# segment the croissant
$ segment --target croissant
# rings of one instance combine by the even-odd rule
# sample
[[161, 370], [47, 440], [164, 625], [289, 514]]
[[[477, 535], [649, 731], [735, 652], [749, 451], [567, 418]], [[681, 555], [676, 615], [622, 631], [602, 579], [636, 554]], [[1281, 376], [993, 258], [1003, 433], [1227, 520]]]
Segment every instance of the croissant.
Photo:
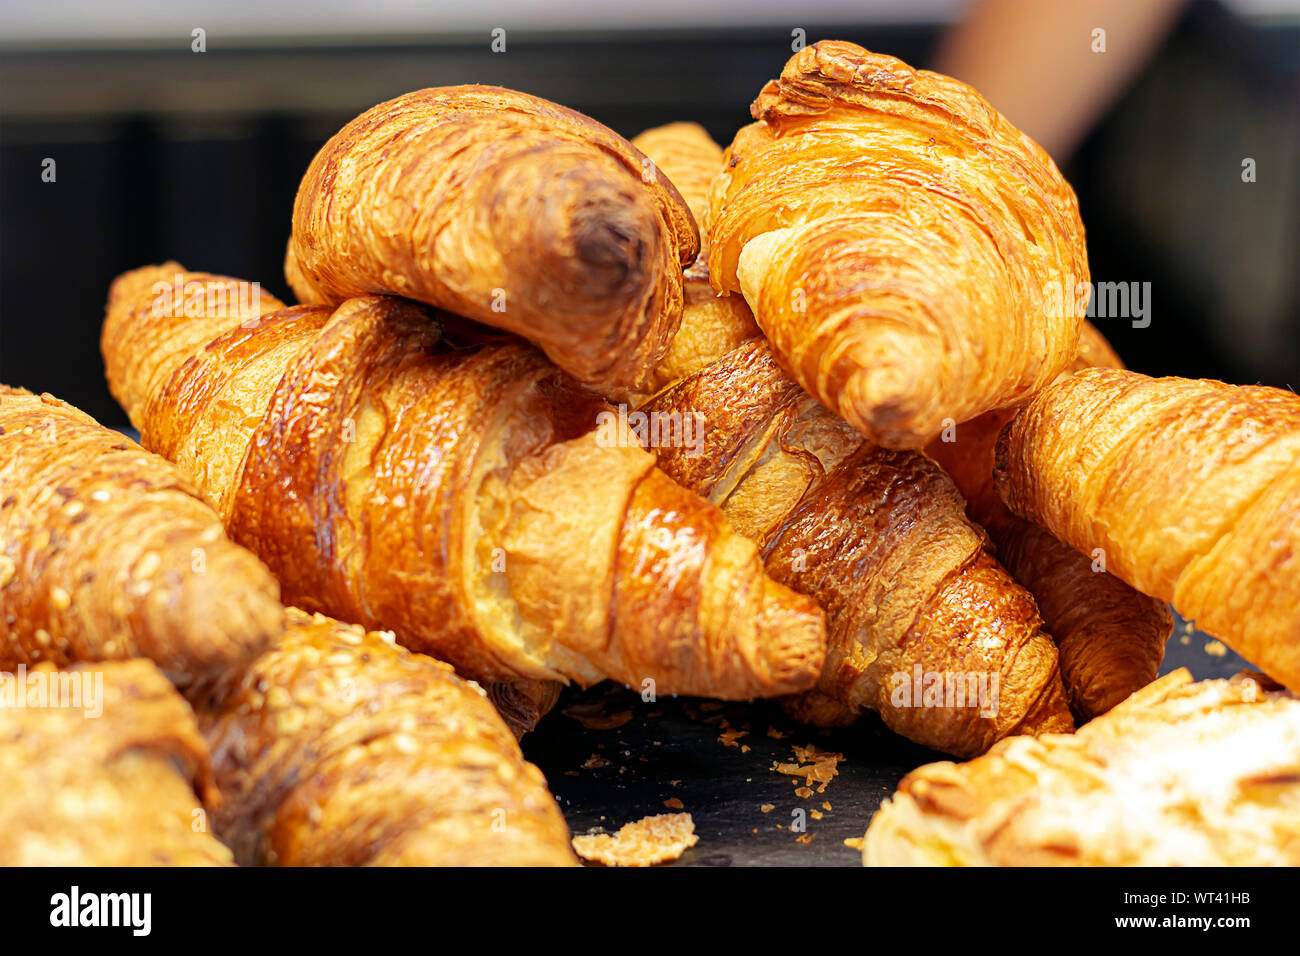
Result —
[[518, 740], [534, 729], [538, 723], [557, 703], [563, 686], [559, 681], [518, 679], [513, 681], [482, 684], [489, 700]]
[[1194, 683], [1183, 668], [1146, 687], [1074, 734], [1014, 738], [997, 743], [989, 753], [966, 764], [932, 763], [909, 773], [872, 819], [863, 844], [866, 865], [1149, 866], [1300, 865], [1300, 698], [1250, 676]]
[[1107, 570], [1143, 593], [1163, 600], [1289, 687], [1300, 688], [1300, 399], [1293, 393], [1269, 387], [1239, 387], [1208, 380], [1150, 377], [1117, 369], [1085, 369], [1033, 398], [998, 438], [994, 483], [1011, 511], [1039, 525], [1078, 550], [1103, 558]]
[[957, 422], [1020, 401], [1052, 381], [1076, 355], [1081, 317], [1074, 294], [1090, 278], [1077, 201], [1047, 154], [967, 86], [844, 42], [821, 42], [801, 49], [762, 91], [750, 110], [757, 122], [739, 130], [711, 193], [709, 269], [716, 290], [743, 293], [782, 366], [808, 391], [878, 445], [919, 449], [940, 432], [946, 418]]
[[[170, 458], [206, 489], [234, 537], [268, 562], [288, 602], [370, 628], [394, 630], [408, 647], [445, 659], [467, 677], [491, 681], [570, 679], [586, 685], [608, 677], [652, 691], [743, 699], [797, 692], [815, 683], [824, 657], [824, 622], [816, 604], [766, 578], [754, 544], [732, 531], [720, 511], [670, 481], [610, 408], [525, 345], [513, 342], [464, 351], [438, 348], [437, 327], [422, 306], [388, 297], [360, 297], [337, 307], [296, 307], [262, 315], [253, 327], [233, 326], [169, 372], [137, 368], [135, 374], [163, 384], [127, 411], [140, 423], [143, 443]], [[128, 292], [145, 287], [152, 268], [114, 284], [103, 333], [112, 390], [121, 397], [140, 392], [113, 376], [115, 353], [135, 350], [138, 339], [168, 338], [165, 326], [217, 320], [153, 317]]]
[[202, 730], [210, 745], [221, 802], [213, 826], [242, 865], [574, 865], [568, 829], [537, 768], [525, 762], [514, 739], [478, 688], [458, 678], [447, 664], [394, 647], [391, 637], [289, 608], [283, 639], [239, 674], [230, 675], [195, 704]]
[[337, 305], [349, 297], [381, 292], [408, 297], [528, 338], [558, 365], [583, 382], [612, 394], [641, 385], [667, 349], [682, 313], [681, 269], [698, 254], [698, 230], [680, 194], [662, 177], [651, 175], [646, 158], [621, 137], [586, 116], [524, 93], [487, 86], [453, 86], [416, 91], [374, 107], [349, 123], [323, 146], [310, 165], [296, 196], [287, 278], [302, 303]]
[[253, 659], [279, 634], [282, 613], [277, 584], [264, 565], [226, 538], [219, 519], [175, 466], [53, 396], [0, 386], [0, 621], [0, 669], [47, 660], [59, 667], [73, 662], [146, 657], [160, 664], [178, 683], [208, 679]]
[[48, 662], [0, 678], [0, 773], [7, 784], [0, 793], [0, 866], [231, 866], [231, 852], [210, 834], [203, 802], [216, 800], [208, 752], [189, 706], [152, 662], [139, 660], [75, 666], [60, 673]]
[[[1017, 412], [1014, 408], [990, 412], [959, 425], [927, 447], [926, 452], [945, 469], [966, 499], [969, 517], [990, 531], [998, 556], [1017, 581], [1033, 594], [1047, 630], [1057, 643], [1064, 685], [1076, 718], [1082, 723], [1104, 712], [1155, 679], [1174, 622], [1167, 603], [1140, 593], [1095, 565], [1093, 559], [1062, 543], [1040, 527], [1011, 515], [993, 488], [994, 449], [999, 431]], [[1103, 336], [1090, 323], [1085, 323], [1074, 370], [1093, 366], [1124, 367]]]
[[[966, 518], [959, 493], [935, 464], [919, 453], [883, 449], [868, 443], [783, 375], [763, 340], [757, 338], [655, 398], [643, 410], [660, 421], [697, 414], [702, 419], [703, 438], [694, 448], [659, 447], [660, 466], [672, 477], [718, 504], [737, 529], [758, 542], [772, 578], [816, 599], [827, 610], [828, 658], [816, 691], [786, 702], [795, 717], [809, 723], [848, 723], [864, 709], [876, 710], [891, 729], [926, 746], [960, 755], [978, 754], [1004, 735], [1072, 730], [1052, 640], [1042, 633], [1033, 600], [990, 556], [986, 534]], [[948, 696], [928, 699], [936, 680]]]
[[[666, 386], [700, 370], [746, 340], [760, 334], [749, 307], [741, 296], [717, 296], [711, 287], [707, 265], [707, 242], [702, 240], [700, 254], [684, 273], [684, 307], [679, 328], [671, 340], [666, 354], [656, 367], [647, 385], [643, 400]], [[723, 151], [699, 124], [679, 122], [646, 130], [631, 141], [679, 191], [697, 222], [703, 226], [707, 217], [710, 186], [723, 165]]]

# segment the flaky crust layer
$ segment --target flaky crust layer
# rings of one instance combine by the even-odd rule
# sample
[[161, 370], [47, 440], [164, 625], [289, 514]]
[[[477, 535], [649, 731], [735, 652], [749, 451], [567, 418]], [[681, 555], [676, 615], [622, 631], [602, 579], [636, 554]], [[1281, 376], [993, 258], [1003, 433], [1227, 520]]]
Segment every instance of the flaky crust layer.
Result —
[[698, 253], [698, 229], [681, 195], [631, 144], [588, 117], [528, 94], [489, 86], [456, 86], [418, 90], [377, 106], [350, 122], [321, 149], [304, 177], [296, 197], [287, 277], [302, 302], [337, 304], [350, 297], [375, 293], [402, 295], [523, 336], [581, 381], [612, 394], [640, 387], [666, 350], [682, 312], [681, 271]]
[[524, 760], [513, 737], [479, 687], [458, 678], [448, 665], [394, 646], [392, 637], [290, 609], [283, 639], [242, 673], [229, 678], [196, 705], [204, 733], [210, 743], [222, 803], [214, 827], [244, 865], [574, 866], [567, 826], [538, 769]]
[[1142, 592], [1165, 601], [1289, 687], [1300, 687], [1300, 399], [1292, 392], [1257, 386], [1238, 387], [1208, 380], [1150, 377], [1116, 369], [1088, 369], [1077, 373], [1036, 396], [1000, 435], [996, 457], [995, 484], [1009, 508], [1081, 551], [1103, 555], [1107, 570]]
[[912, 771], [873, 817], [863, 845], [866, 865], [1147, 866], [1300, 865], [1300, 699], [1257, 676], [1194, 683], [1182, 668], [1151, 684], [1073, 734], [1014, 738], [997, 743], [989, 753], [966, 764], [933, 763]]
[[[823, 41], [800, 50], [763, 90], [750, 111], [758, 121], [737, 133], [711, 195], [709, 268], [716, 290], [743, 294], [782, 364], [802, 386], [878, 445], [918, 449], [938, 433], [946, 418], [956, 422], [1023, 399], [1051, 381], [1075, 356], [1080, 324], [1074, 292], [1089, 276], [1076, 199], [1048, 156], [967, 86], [844, 42]], [[1051, 283], [1069, 290], [1066, 303], [1055, 309], [1049, 294]]]
[[[1034, 602], [987, 553], [988, 539], [964, 514], [960, 495], [939, 468], [920, 454], [872, 447], [808, 396], [780, 370], [763, 341], [755, 339], [657, 397], [645, 409], [652, 414], [700, 415], [704, 423], [700, 449], [659, 448], [660, 465], [677, 481], [718, 503], [738, 528], [760, 544], [771, 577], [815, 599], [827, 611], [828, 659], [816, 691], [788, 702], [798, 719], [819, 724], [845, 724], [867, 709], [879, 712], [888, 726], [915, 741], [954, 754], [977, 754], [1006, 734], [1063, 731], [1071, 729], [1051, 638], [1042, 634]], [[962, 676], [964, 697], [926, 706], [923, 689], [934, 674]], [[964, 703], [971, 675], [988, 697]]]
[[[760, 334], [749, 307], [741, 296], [718, 296], [710, 284], [707, 261], [707, 241], [702, 241], [699, 257], [684, 271], [684, 306], [681, 322], [664, 357], [658, 364], [645, 389], [646, 397], [700, 370], [743, 342]], [[723, 167], [723, 151], [699, 124], [678, 122], [646, 130], [632, 141], [677, 188], [703, 230], [705, 225], [712, 182]]]
[[38, 705], [15, 706], [10, 687], [0, 708], [0, 773], [8, 783], [0, 793], [0, 866], [229, 866], [232, 854], [211, 834], [203, 801], [217, 800], [208, 752], [189, 706], [152, 662], [135, 660], [71, 667], [60, 674], [45, 663], [26, 673], [17, 693], [30, 696], [33, 681], [48, 687], [78, 688], [78, 696], [48, 697]]
[[[279, 578], [286, 601], [372, 628], [394, 630], [406, 645], [449, 661], [467, 676], [488, 681], [569, 679], [588, 684], [609, 677], [639, 688], [740, 699], [796, 692], [814, 684], [824, 656], [824, 623], [815, 603], [767, 579], [754, 545], [733, 531], [721, 512], [656, 472], [653, 458], [611, 408], [519, 340], [464, 349], [445, 347], [425, 307], [389, 296], [350, 299], [336, 309], [300, 306], [265, 315], [251, 327], [235, 326], [183, 361], [148, 400], [142, 437], [206, 485], [235, 538], [259, 555]], [[114, 326], [135, 312], [119, 301], [106, 319], [105, 342], [118, 341]]]
[[227, 538], [217, 516], [176, 466], [54, 397], [0, 386], [0, 643], [0, 669], [47, 660], [60, 667], [73, 662], [149, 657], [180, 683], [211, 678], [242, 665], [266, 648], [279, 632], [281, 617], [277, 583], [262, 563]]

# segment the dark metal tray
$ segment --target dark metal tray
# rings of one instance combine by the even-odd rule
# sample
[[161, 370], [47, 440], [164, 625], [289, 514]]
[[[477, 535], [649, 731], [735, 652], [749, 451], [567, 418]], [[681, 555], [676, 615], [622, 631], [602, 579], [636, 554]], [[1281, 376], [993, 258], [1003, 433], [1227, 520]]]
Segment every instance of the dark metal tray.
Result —
[[[644, 703], [639, 694], [607, 683], [582, 691], [567, 691], [553, 712], [522, 742], [526, 755], [542, 769], [575, 835], [600, 827], [608, 831], [647, 815], [677, 812], [664, 801], [678, 800], [694, 819], [699, 842], [672, 866], [810, 866], [861, 865], [860, 851], [844, 845], [845, 838], [861, 838], [873, 813], [905, 774], [923, 763], [950, 758], [897, 737], [872, 716], [847, 729], [820, 730], [793, 723], [771, 702], [739, 704], [673, 697]], [[1186, 665], [1197, 678], [1228, 677], [1249, 665], [1229, 649], [1179, 620], [1167, 647], [1161, 674]], [[815, 783], [806, 797], [795, 793], [806, 781], [773, 770], [775, 764], [796, 762], [793, 745], [843, 754], [837, 774], [820, 793]], [[609, 729], [590, 728], [566, 712], [629, 716], [625, 723]], [[803, 811], [804, 833], [790, 828], [798, 823], [798, 811]]]

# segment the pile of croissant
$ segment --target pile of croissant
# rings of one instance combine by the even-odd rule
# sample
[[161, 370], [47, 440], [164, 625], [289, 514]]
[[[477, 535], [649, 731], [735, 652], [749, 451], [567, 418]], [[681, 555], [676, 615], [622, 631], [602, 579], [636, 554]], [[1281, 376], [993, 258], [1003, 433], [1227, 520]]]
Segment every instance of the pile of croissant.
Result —
[[[141, 435], [139, 445], [50, 395], [0, 386], [0, 667], [32, 678], [102, 673], [103, 715], [91, 720], [66, 707], [0, 707], [0, 769], [19, 785], [0, 794], [0, 864], [575, 864], [568, 829], [543, 779], [516, 744], [569, 685], [613, 679], [642, 693], [777, 699], [798, 721], [845, 726], [871, 710], [898, 735], [972, 763], [929, 765], [910, 774], [870, 827], [868, 862], [1145, 862], [1259, 861], [1300, 863], [1300, 702], [1300, 607], [1300, 399], [1290, 392], [1128, 372], [1083, 311], [1090, 274], [1076, 198], [1050, 158], [966, 85], [843, 42], [820, 42], [794, 54], [725, 152], [694, 124], [671, 124], [627, 141], [587, 117], [524, 93], [479, 85], [426, 89], [380, 104], [349, 123], [314, 157], [297, 194], [284, 271], [298, 304], [279, 303], [253, 284], [164, 264], [124, 273], [110, 288], [101, 342], [110, 388]], [[1266, 672], [1228, 682], [1152, 684], [1172, 627], [1171, 605]], [[1121, 800], [1154, 788], [1183, 810], [1142, 826], [1101, 825], [1100, 785]], [[995, 688], [996, 700], [930, 700], [933, 675]], [[1227, 756], [1212, 793], [1193, 784], [1208, 752]], [[1140, 774], [1148, 736], [1164, 761], [1161, 774]], [[1057, 308], [1051, 289], [1082, 289]]]

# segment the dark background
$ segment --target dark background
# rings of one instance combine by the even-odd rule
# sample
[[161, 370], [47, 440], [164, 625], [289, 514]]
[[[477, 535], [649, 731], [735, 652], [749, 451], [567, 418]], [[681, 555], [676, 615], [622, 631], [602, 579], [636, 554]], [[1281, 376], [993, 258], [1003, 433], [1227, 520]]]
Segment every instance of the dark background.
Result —
[[[49, 44], [7, 41], [0, 49], [0, 381], [56, 393], [111, 425], [125, 421], [104, 385], [97, 338], [108, 283], [124, 269], [173, 258], [190, 267], [255, 279], [276, 296], [288, 295], [280, 269], [296, 184], [319, 145], [348, 120], [372, 104], [419, 87], [479, 81], [519, 88], [582, 110], [627, 135], [676, 118], [701, 121], [724, 145], [748, 118], [748, 103], [791, 53], [789, 26], [566, 33], [510, 30], [507, 53], [490, 52], [487, 27], [465, 36], [248, 41], [208, 30], [206, 54], [191, 53], [188, 31], [167, 42]], [[1118, 103], [1063, 168], [1080, 195], [1094, 281], [1151, 281], [1152, 324], [1141, 330], [1118, 318], [1099, 323], [1132, 367], [1154, 374], [1179, 374], [1300, 388], [1297, 98], [1300, 30], [1294, 21], [1244, 20], [1211, 2], [1194, 3]], [[870, 23], [806, 25], [808, 40], [842, 37], [925, 66], [945, 23]], [[1257, 160], [1258, 182], [1240, 182], [1241, 159]], [[41, 162], [48, 156], [57, 161], [57, 182], [41, 182]]]

